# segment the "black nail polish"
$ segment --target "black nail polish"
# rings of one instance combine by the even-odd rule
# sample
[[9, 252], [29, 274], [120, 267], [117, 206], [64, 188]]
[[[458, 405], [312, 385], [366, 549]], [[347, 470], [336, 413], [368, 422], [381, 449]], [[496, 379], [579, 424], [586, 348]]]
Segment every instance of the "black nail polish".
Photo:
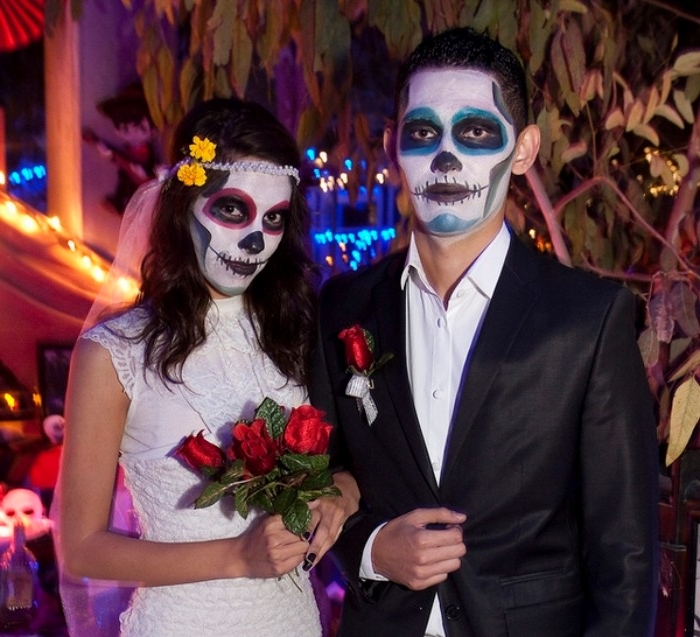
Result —
[[311, 537], [311, 533], [309, 531], [305, 531], [301, 536], [303, 540], [308, 542], [309, 541]]
[[317, 557], [315, 553], [310, 553], [304, 558], [304, 562], [302, 566], [302, 569], [307, 572], [312, 568]]

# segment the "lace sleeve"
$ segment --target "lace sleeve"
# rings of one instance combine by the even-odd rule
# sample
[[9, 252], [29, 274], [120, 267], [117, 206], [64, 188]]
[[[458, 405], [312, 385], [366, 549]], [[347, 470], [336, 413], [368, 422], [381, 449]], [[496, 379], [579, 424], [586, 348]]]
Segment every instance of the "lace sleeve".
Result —
[[96, 325], [81, 335], [80, 339], [86, 339], [96, 342], [108, 350], [119, 380], [129, 398], [133, 398], [136, 377], [140, 370], [143, 370], [143, 344], [133, 338], [141, 318], [137, 310], [132, 310], [115, 318]]

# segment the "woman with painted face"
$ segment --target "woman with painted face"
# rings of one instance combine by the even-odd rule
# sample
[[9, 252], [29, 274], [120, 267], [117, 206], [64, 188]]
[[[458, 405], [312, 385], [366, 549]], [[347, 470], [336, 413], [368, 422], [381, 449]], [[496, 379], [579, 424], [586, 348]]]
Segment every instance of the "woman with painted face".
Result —
[[[58, 546], [65, 570], [74, 576], [131, 582], [137, 587], [120, 621], [122, 637], [214, 635], [319, 637], [322, 628], [308, 570], [331, 546], [346, 518], [357, 508], [357, 489], [347, 473], [335, 477], [344, 496], [313, 501], [310, 532], [299, 538], [285, 529], [280, 516], [252, 513], [244, 520], [229, 499], [197, 511], [192, 505], [202, 480], [173, 454], [185, 436], [202, 431], [209, 442], [225, 446], [233, 420], [250, 417], [265, 396], [289, 408], [306, 402], [307, 359], [314, 320], [313, 264], [307, 251], [308, 213], [299, 187], [299, 153], [291, 136], [270, 113], [253, 103], [218, 99], [199, 104], [183, 120], [174, 135], [173, 167], [164, 182], [149, 186], [156, 199], [148, 250], [141, 266], [141, 294], [132, 306], [84, 331], [76, 346], [69, 381], [60, 493]], [[123, 471], [140, 529], [138, 538], [111, 531], [110, 510], [117, 467]]]

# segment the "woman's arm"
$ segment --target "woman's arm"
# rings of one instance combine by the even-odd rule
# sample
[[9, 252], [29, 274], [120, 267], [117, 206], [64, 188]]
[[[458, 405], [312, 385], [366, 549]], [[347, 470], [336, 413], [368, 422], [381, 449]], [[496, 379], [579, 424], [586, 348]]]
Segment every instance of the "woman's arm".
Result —
[[61, 469], [58, 547], [60, 560], [68, 573], [78, 576], [134, 582], [147, 586], [167, 585], [214, 579], [241, 577], [271, 577], [287, 573], [302, 562], [308, 544], [285, 530], [279, 516], [262, 516], [243, 534], [235, 538], [185, 543], [160, 543], [131, 538], [109, 531], [110, 510], [120, 447], [129, 401], [120, 383], [107, 350], [93, 341], [79, 340], [74, 352], [69, 378], [66, 403], [66, 426]]

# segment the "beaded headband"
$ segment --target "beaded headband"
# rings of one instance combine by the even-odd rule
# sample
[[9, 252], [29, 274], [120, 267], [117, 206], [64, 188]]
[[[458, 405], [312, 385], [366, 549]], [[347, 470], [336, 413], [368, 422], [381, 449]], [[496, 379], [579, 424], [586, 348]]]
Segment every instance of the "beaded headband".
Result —
[[291, 176], [298, 185], [300, 181], [299, 171], [295, 167], [288, 165], [282, 166], [266, 161], [258, 160], [254, 161], [248, 160], [228, 162], [214, 162], [216, 145], [207, 138], [202, 139], [197, 136], [193, 136], [193, 143], [189, 145], [190, 157], [184, 159], [175, 166], [178, 180], [189, 186], [203, 186], [207, 180], [206, 169], [236, 172], [255, 172], [278, 176]]

